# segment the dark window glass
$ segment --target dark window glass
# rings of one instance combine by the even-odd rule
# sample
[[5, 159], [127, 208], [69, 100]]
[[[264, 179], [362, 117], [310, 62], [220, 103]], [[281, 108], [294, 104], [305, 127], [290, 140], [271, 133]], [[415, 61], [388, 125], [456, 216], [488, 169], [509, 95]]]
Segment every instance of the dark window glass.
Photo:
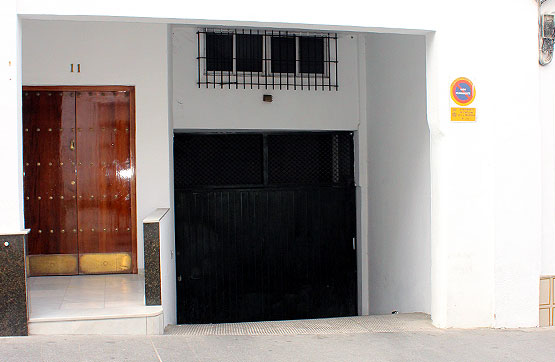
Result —
[[313, 73], [324, 74], [324, 38], [320, 37], [300, 37], [299, 41], [300, 71], [302, 73]]
[[241, 71], [262, 72], [262, 67], [263, 39], [262, 35], [240, 34], [236, 34], [236, 67], [237, 71]]
[[271, 68], [272, 73], [295, 73], [296, 48], [295, 37], [271, 37]]
[[207, 71], [233, 71], [233, 36], [230, 34], [226, 34], [206, 33], [206, 67]]

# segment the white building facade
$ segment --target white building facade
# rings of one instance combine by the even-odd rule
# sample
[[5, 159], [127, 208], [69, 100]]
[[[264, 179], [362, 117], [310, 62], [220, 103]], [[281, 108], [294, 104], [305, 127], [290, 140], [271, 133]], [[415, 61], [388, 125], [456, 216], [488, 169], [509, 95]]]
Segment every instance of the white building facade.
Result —
[[[0, 148], [4, 170], [0, 183], [0, 235], [16, 234], [25, 229], [22, 160], [21, 86], [41, 85], [129, 85], [135, 87], [136, 137], [137, 223], [157, 208], [168, 208], [170, 220], [174, 219], [173, 131], [353, 131], [355, 143], [355, 181], [357, 193], [357, 265], [358, 313], [362, 315], [417, 312], [430, 313], [434, 325], [443, 328], [493, 327], [497, 328], [534, 327], [540, 324], [540, 278], [555, 275], [555, 104], [554, 65], [538, 65], [538, 5], [534, 0], [500, 5], [471, 0], [466, 2], [426, 1], [315, 3], [285, 2], [267, 9], [255, 2], [205, 4], [163, 2], [150, 3], [97, 1], [85, 4], [73, 1], [8, 0], [1, 5], [4, 78], [0, 84], [1, 103]], [[316, 91], [206, 88], [197, 86], [197, 30], [203, 28], [260, 29], [338, 33], [338, 91]], [[168, 323], [175, 323], [175, 299], [174, 230], [171, 224], [163, 237], [170, 241], [161, 248], [162, 286]], [[469, 122], [451, 121], [451, 85], [459, 76], [471, 79], [475, 87], [476, 120]], [[137, 228], [138, 270], [144, 269], [143, 233]], [[546, 1], [540, 13], [555, 12], [555, 5]], [[272, 104], [261, 101], [264, 94], [272, 94]], [[70, 64], [80, 64], [80, 72], [70, 72]]]

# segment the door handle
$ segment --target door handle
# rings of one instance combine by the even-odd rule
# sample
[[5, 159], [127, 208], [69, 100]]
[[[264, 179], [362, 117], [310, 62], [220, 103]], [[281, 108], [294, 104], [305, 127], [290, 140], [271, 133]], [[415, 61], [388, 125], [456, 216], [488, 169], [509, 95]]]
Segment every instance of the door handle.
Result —
[[69, 145], [70, 150], [74, 150], [75, 148], [75, 141], [73, 138], [70, 143], [70, 147]]

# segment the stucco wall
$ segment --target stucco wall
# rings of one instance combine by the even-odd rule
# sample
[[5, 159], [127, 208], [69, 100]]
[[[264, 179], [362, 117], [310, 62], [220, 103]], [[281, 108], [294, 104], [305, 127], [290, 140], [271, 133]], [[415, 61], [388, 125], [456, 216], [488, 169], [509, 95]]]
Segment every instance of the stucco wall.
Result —
[[[542, 155], [542, 260], [541, 271], [542, 275], [555, 275], [555, 89], [552, 84], [555, 84], [555, 61], [550, 64], [540, 68], [540, 112], [542, 132], [542, 147], [541, 151]], [[542, 6], [542, 13], [551, 13], [555, 12], [555, 3], [548, 2]]]
[[[428, 120], [431, 132], [432, 236], [432, 297], [431, 306], [433, 322], [440, 327], [515, 326], [535, 326], [538, 321], [538, 282], [541, 269], [542, 227], [542, 207], [553, 207], [542, 202], [542, 184], [550, 188], [549, 179], [542, 179], [542, 130], [540, 126], [539, 80], [540, 72], [537, 60], [537, 9], [535, 1], [498, 3], [470, 0], [464, 2], [434, 1], [417, 2], [404, 0], [394, 2], [372, 1], [364, 3], [347, 1], [338, 6], [315, 7], [309, 2], [287, 1], [271, 11], [261, 11], [258, 2], [246, 1], [241, 8], [232, 2], [218, 1], [208, 8], [202, 3], [176, 3], [172, 1], [144, 2], [99, 0], [95, 2], [18, 0], [16, 12], [28, 18], [93, 16], [105, 20], [114, 20], [111, 16], [146, 17], [141, 19], [119, 18], [123, 21], [148, 21], [147, 17], [159, 17], [158, 22], [222, 24], [218, 19], [232, 19], [236, 26], [240, 20], [252, 25], [258, 22], [282, 22], [268, 25], [294, 28], [303, 23], [331, 25], [341, 30], [354, 29], [377, 32], [425, 33], [421, 29], [434, 31], [426, 34], [427, 50], [426, 62], [427, 72], [426, 85]], [[478, 121], [472, 124], [454, 124], [450, 122], [449, 84], [458, 76], [466, 76], [474, 81], [477, 91], [476, 102]], [[16, 189], [15, 178], [1, 189], [10, 202], [3, 214], [19, 213], [19, 204], [5, 194], [18, 193], [17, 198], [22, 199], [21, 185]], [[12, 175], [20, 163], [19, 143], [7, 142], [6, 158]], [[16, 25], [12, 17], [5, 34], [13, 38], [6, 51], [16, 58]], [[2, 106], [9, 115], [17, 115], [17, 102]], [[12, 82], [3, 80], [2, 91], [13, 96]], [[5, 127], [8, 137], [21, 137], [17, 127]], [[113, 34], [103, 34], [105, 41], [110, 42]], [[8, 223], [17, 228], [17, 219]], [[545, 225], [553, 220], [549, 217], [543, 220]], [[545, 149], [552, 146], [545, 141]]]
[[[22, 25], [23, 41], [23, 85], [134, 85], [136, 93], [136, 158], [138, 267], [143, 269], [143, 239], [141, 223], [145, 216], [157, 208], [170, 206], [170, 178], [169, 141], [167, 55], [167, 26], [163, 24], [144, 24], [101, 22], [60, 22], [25, 20]], [[81, 73], [70, 73], [70, 63], [81, 63]]]
[[23, 229], [23, 208], [22, 147], [21, 104], [20, 86], [21, 82], [20, 26], [15, 12], [16, 8], [16, 0], [7, 0], [0, 4], [0, 25], [3, 35], [0, 39], [0, 45], [3, 50], [0, 54], [2, 80], [0, 84], [0, 110], [5, 121], [0, 123], [0, 160], [3, 166], [3, 175], [0, 179], [0, 234], [15, 234]]
[[[197, 58], [197, 27], [172, 26], [173, 96], [173, 124], [175, 129], [328, 129], [355, 130], [358, 124], [358, 106], [357, 39], [356, 35], [338, 34], [338, 58], [339, 90], [312, 90], [258, 89], [212, 88], [198, 87], [197, 82], [198, 71]], [[262, 101], [263, 94], [273, 94], [273, 103], [267, 103]]]
[[366, 47], [368, 127], [368, 173], [369, 195], [368, 238], [369, 300], [370, 314], [387, 314], [396, 310], [400, 312], [430, 312], [431, 289], [430, 208], [430, 138], [426, 112], [426, 45], [425, 36], [372, 34], [366, 36]]

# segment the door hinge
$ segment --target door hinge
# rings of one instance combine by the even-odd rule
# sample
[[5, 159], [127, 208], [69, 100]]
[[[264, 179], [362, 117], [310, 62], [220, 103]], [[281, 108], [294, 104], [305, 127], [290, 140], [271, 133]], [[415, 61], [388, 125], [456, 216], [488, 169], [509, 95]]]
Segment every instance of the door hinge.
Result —
[[356, 239], [354, 236], [352, 240], [353, 242], [353, 250], [356, 250]]
[[182, 277], [180, 274], [177, 278], [177, 281], [180, 282], [182, 281]]

